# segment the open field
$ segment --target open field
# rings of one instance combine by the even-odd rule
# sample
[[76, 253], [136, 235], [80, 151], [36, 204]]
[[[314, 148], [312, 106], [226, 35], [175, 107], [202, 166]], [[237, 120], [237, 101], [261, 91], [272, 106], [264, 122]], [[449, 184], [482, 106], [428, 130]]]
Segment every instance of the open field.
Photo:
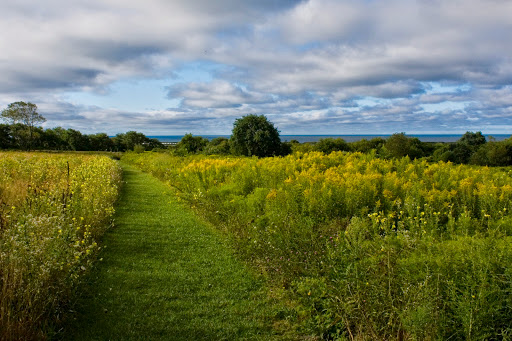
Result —
[[[172, 334], [181, 339], [206, 335], [220, 339], [291, 339], [305, 334], [311, 339], [508, 340], [512, 338], [512, 173], [509, 168], [492, 168], [408, 159], [384, 160], [369, 154], [338, 152], [327, 155], [318, 152], [298, 153], [284, 157], [258, 158], [200, 156], [177, 157], [164, 153], [125, 153], [122, 161], [157, 176], [167, 187], [127, 166], [127, 186], [116, 216], [120, 229], [108, 234], [103, 243], [98, 242], [112, 221], [122, 173], [118, 163], [104, 156], [76, 154], [0, 153], [0, 164], [0, 339], [41, 339], [64, 335], [78, 339], [139, 338], [144, 333], [161, 340]], [[221, 233], [215, 233], [177, 203], [175, 197], [204, 217]], [[82, 290], [80, 313], [68, 313], [78, 290]], [[103, 245], [113, 248], [102, 251], [104, 263], [92, 267]], [[230, 249], [252, 269], [246, 270], [232, 255]]]
[[230, 238], [239, 255], [278, 287], [284, 287], [295, 306], [298, 324], [304, 333], [312, 333], [324, 338], [453, 340], [508, 339], [512, 338], [512, 215], [512, 175], [509, 169], [457, 165], [408, 159], [390, 160], [379, 159], [370, 154], [336, 152], [329, 155], [318, 153], [296, 154], [281, 158], [226, 158], [195, 156], [182, 158], [159, 153], [125, 154], [123, 160], [157, 176], [174, 188], [178, 196], [207, 218]]
[[116, 162], [106, 157], [88, 155], [2, 152], [0, 156], [0, 340], [18, 340], [43, 339], [56, 333], [55, 329], [66, 315], [75, 290], [91, 266], [99, 249], [98, 240], [110, 225], [121, 180], [121, 172]]

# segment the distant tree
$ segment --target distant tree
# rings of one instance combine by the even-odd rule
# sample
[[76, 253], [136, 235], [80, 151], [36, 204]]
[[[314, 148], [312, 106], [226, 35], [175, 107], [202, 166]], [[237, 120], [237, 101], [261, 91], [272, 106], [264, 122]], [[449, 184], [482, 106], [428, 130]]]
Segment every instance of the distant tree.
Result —
[[27, 127], [21, 123], [17, 123], [15, 124], [11, 124], [9, 125], [10, 129], [11, 143], [12, 148], [19, 149], [28, 149], [30, 148], [29, 141], [29, 133]]
[[303, 143], [291, 143], [291, 146], [292, 152], [304, 153], [308, 153], [314, 150], [314, 143], [312, 142], [305, 142]]
[[453, 162], [453, 154], [454, 144], [452, 143], [437, 143], [433, 151], [431, 158], [432, 161], [437, 162], [441, 161], [448, 162], [450, 161]]
[[143, 145], [146, 141], [147, 143], [147, 137], [142, 133], [141, 133], [134, 131], [129, 131], [123, 135], [123, 142], [126, 147], [126, 150], [133, 150], [136, 145]]
[[89, 135], [90, 146], [91, 150], [100, 151], [107, 151], [112, 150], [113, 146], [113, 142], [109, 136], [107, 134], [103, 133], [96, 133], [98, 134], [93, 134]]
[[478, 165], [495, 166], [508, 166], [512, 164], [512, 140], [511, 138], [499, 142], [495, 141], [491, 141], [485, 144], [483, 144], [472, 154], [470, 158], [469, 163]]
[[370, 140], [363, 139], [351, 143], [350, 146], [353, 151], [364, 153], [368, 153], [372, 150], [377, 150], [375, 151], [379, 152], [386, 141], [385, 139], [378, 137], [374, 138]]
[[177, 145], [177, 149], [178, 153], [183, 154], [192, 154], [200, 152], [207, 146], [209, 142], [208, 139], [204, 138], [200, 136], [193, 136], [191, 133], [184, 135], [184, 136]]
[[457, 143], [462, 144], [468, 145], [474, 149], [476, 149], [480, 146], [486, 143], [486, 139], [484, 135], [479, 131], [475, 133], [471, 132], [468, 131], [459, 139]]
[[383, 152], [387, 157], [394, 158], [401, 158], [405, 156], [409, 156], [411, 158], [418, 158], [423, 156], [422, 144], [420, 140], [416, 138], [406, 136], [406, 134], [402, 132], [403, 133], [396, 133], [390, 136], [386, 141], [383, 147]]
[[28, 149], [31, 149], [33, 141], [33, 135], [35, 126], [46, 121], [44, 117], [37, 112], [37, 106], [34, 104], [29, 102], [27, 103], [19, 101], [9, 104], [7, 108], [2, 111], [1, 117], [12, 125], [21, 124], [25, 126], [27, 130], [27, 134], [20, 134], [27, 140], [24, 144]]
[[111, 138], [113, 145], [113, 149], [116, 151], [125, 151], [126, 149], [126, 148], [123, 142], [124, 138], [124, 133], [118, 133], [113, 137]]
[[43, 144], [44, 140], [45, 130], [41, 127], [37, 126], [33, 128], [32, 135], [32, 148], [35, 149], [43, 149]]
[[64, 141], [62, 140], [60, 135], [55, 130], [59, 128], [53, 128], [51, 129], [45, 129], [42, 133], [40, 139], [40, 146], [42, 149], [53, 150], [60, 150], [65, 149], [64, 145]]
[[144, 145], [148, 149], [164, 148], [165, 148], [164, 144], [159, 141], [158, 139], [154, 138], [147, 138], [147, 139]]
[[85, 151], [90, 150], [90, 143], [88, 135], [83, 135], [80, 131], [76, 130], [70, 128], [66, 130], [65, 136], [65, 140], [68, 146], [68, 149], [76, 151]]
[[224, 137], [218, 137], [213, 139], [212, 139], [207, 145], [204, 151], [206, 154], [211, 155], [226, 155], [230, 153], [230, 148], [229, 139]]
[[67, 139], [67, 130], [61, 127], [56, 127], [51, 129], [47, 129], [44, 136], [45, 142], [48, 146], [49, 149], [64, 150], [69, 150], [70, 148]]
[[284, 156], [291, 154], [293, 151], [293, 149], [294, 143], [290, 142], [282, 142], [280, 148], [279, 154], [277, 155]]
[[327, 154], [336, 151], [349, 151], [350, 149], [349, 145], [341, 138], [323, 138], [318, 141], [318, 142], [314, 144], [314, 150], [323, 152]]
[[239, 155], [265, 157], [275, 156], [281, 154], [281, 142], [278, 130], [274, 126], [264, 115], [248, 115], [235, 120], [230, 142], [233, 153]]
[[133, 149], [134, 152], [137, 153], [143, 153], [145, 151], [145, 147], [142, 145], [135, 145]]
[[135, 145], [142, 145], [147, 149], [160, 148], [164, 146], [158, 140], [149, 138], [142, 133], [134, 131], [129, 131], [129, 132], [117, 134], [112, 140], [113, 144], [113, 148], [117, 151], [121, 151], [134, 150]]
[[12, 148], [12, 144], [11, 133], [10, 125], [4, 124], [0, 124], [0, 149], [3, 149]]
[[472, 133], [468, 131], [457, 141], [454, 147], [453, 152], [453, 162], [462, 164], [466, 164], [470, 162], [472, 155], [477, 152], [478, 149], [486, 143], [485, 135], [484, 137], [481, 132]]

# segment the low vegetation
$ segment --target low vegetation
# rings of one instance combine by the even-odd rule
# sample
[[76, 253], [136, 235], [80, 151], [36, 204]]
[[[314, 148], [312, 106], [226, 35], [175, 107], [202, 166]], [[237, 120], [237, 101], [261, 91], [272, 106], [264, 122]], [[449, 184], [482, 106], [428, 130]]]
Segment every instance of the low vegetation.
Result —
[[0, 340], [18, 340], [43, 339], [53, 334], [69, 309], [69, 303], [79, 283], [90, 268], [99, 249], [98, 239], [110, 225], [121, 179], [120, 169], [116, 162], [106, 157], [71, 154], [55, 154], [4, 152], [0, 154]]
[[386, 160], [371, 154], [336, 152], [329, 154], [310, 152], [275, 158], [210, 157], [202, 156], [176, 157], [163, 153], [126, 154], [123, 159], [169, 183], [179, 196], [230, 237], [239, 255], [268, 277], [276, 287], [285, 288], [294, 306], [297, 324], [302, 331], [329, 339], [416, 339], [426, 340], [449, 339], [509, 339], [512, 335], [512, 273], [509, 266], [512, 260], [512, 173], [506, 169], [459, 165], [444, 162], [432, 163], [407, 158]]

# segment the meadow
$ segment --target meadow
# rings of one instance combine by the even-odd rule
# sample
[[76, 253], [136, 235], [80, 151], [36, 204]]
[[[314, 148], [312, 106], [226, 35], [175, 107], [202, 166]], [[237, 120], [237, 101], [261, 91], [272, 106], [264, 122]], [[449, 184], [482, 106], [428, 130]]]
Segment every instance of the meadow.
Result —
[[284, 157], [264, 158], [246, 158], [203, 156], [178, 157], [163, 153], [125, 153], [123, 160], [165, 181], [181, 199], [209, 220], [230, 239], [240, 257], [271, 281], [276, 294], [285, 296], [293, 312], [295, 326], [302, 333], [328, 339], [350, 340], [381, 339], [424, 340], [512, 340], [512, 214], [512, 173], [511, 169], [436, 163], [406, 158], [386, 160], [371, 154], [336, 152], [327, 155], [319, 152], [297, 153]]
[[99, 239], [110, 225], [121, 181], [121, 170], [117, 163], [105, 156], [84, 155], [63, 153], [56, 154], [42, 153], [0, 152], [0, 340], [43, 339], [56, 334], [58, 327], [71, 309], [70, 303], [80, 283], [91, 267], [100, 248]]

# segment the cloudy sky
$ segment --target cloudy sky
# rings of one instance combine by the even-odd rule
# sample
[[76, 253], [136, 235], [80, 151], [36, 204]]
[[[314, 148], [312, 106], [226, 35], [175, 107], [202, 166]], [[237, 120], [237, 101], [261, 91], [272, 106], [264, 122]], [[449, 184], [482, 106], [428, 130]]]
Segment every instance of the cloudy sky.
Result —
[[221, 0], [17, 0], [0, 2], [0, 109], [15, 101], [29, 101], [38, 105], [40, 113], [47, 118], [46, 127], [60, 126], [79, 130], [85, 133], [106, 132], [110, 134], [134, 130], [150, 135], [207, 134], [229, 134], [235, 119], [248, 114], [265, 114], [283, 134], [320, 134], [459, 133], [481, 131], [487, 134], [512, 134], [512, 1], [505, 0]]

